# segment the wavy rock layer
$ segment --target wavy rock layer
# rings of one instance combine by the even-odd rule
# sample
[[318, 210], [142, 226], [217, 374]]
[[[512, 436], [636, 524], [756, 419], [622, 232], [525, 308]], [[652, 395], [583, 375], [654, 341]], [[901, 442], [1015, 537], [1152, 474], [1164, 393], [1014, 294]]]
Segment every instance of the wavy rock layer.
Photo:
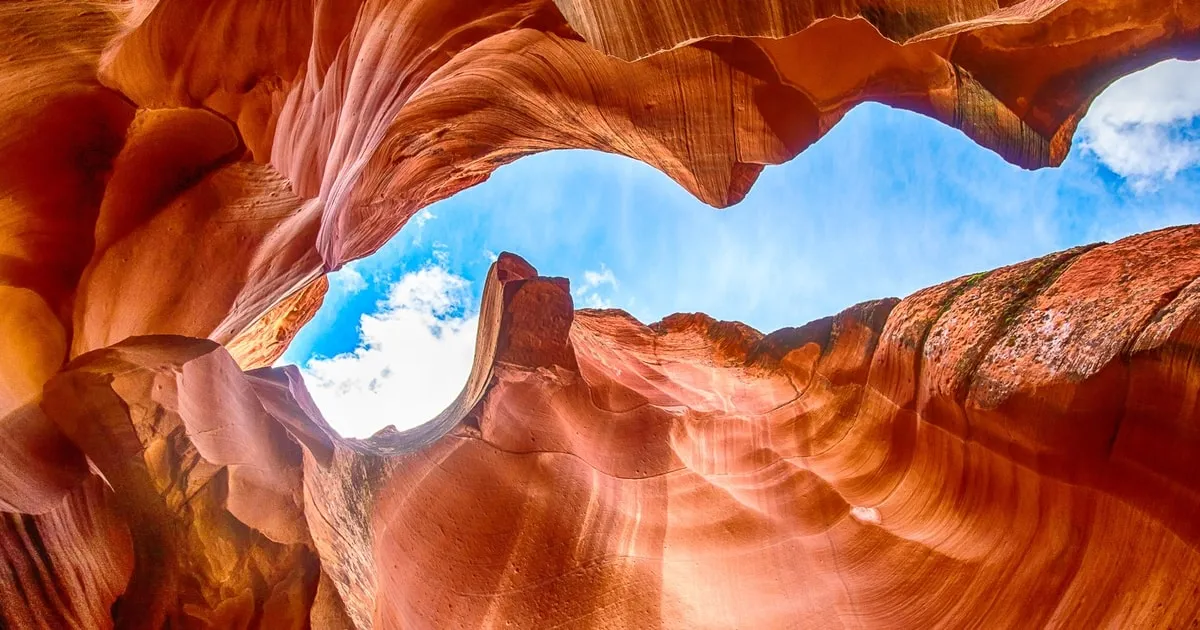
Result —
[[488, 275], [474, 372], [456, 403], [428, 425], [401, 434], [388, 429], [368, 440], [341, 439], [326, 425], [292, 366], [243, 372], [217, 343], [174, 336], [138, 337], [80, 356], [47, 384], [42, 410], [93, 463], [93, 476], [44, 516], [7, 516], [0, 537], [16, 586], [0, 590], [0, 614], [14, 628], [68, 622], [90, 626], [329, 627], [873, 627], [1184, 627], [1200, 616], [1200, 478], [1190, 460], [1200, 448], [1200, 228], [1188, 226], [1069, 251], [926, 289], [906, 299], [863, 303], [832, 317], [768, 335], [702, 315], [676, 315], [647, 327], [620, 311], [574, 311], [566, 281], [541, 277], [520, 259], [504, 254]]
[[6, 349], [2, 414], [36, 399], [41, 384], [67, 359], [138, 334], [180, 334], [231, 343], [244, 366], [269, 364], [319, 303], [318, 276], [381, 247], [420, 208], [485, 179], [496, 167], [529, 153], [558, 148], [590, 148], [627, 155], [654, 165], [706, 202], [722, 207], [742, 199], [764, 165], [785, 162], [816, 140], [857, 103], [872, 100], [924, 113], [956, 127], [1018, 165], [1055, 165], [1065, 157], [1073, 130], [1093, 95], [1117, 76], [1170, 56], [1197, 56], [1200, 10], [1188, 2], [1064, 0], [935, 0], [914, 8], [889, 2], [806, 2], [513, 0], [449, 3], [439, 0], [332, 0], [89, 2], [31, 0], [0, 6], [0, 35], [13, 45], [0, 65], [0, 110], [8, 124], [0, 134], [0, 194], [7, 219], [1, 230], [0, 289], [10, 294], [0, 324], [37, 330]]
[[212, 0], [30, 0], [0, 4], [0, 274], [0, 543], [10, 579], [0, 581], [0, 617], [6, 627], [455, 627], [468, 626], [749, 627], [1035, 625], [1178, 627], [1197, 617], [1197, 334], [1197, 229], [1178, 229], [1060, 254], [767, 335], [696, 314], [645, 327], [619, 312], [573, 312], [565, 282], [540, 278], [523, 260], [502, 258], [487, 285], [475, 371], [457, 402], [425, 427], [364, 441], [342, 440], [325, 425], [294, 369], [267, 369], [322, 302], [325, 272], [377, 249], [422, 207], [484, 180], [498, 166], [539, 150], [591, 147], [648, 162], [715, 207], [740, 201], [764, 166], [793, 158], [860, 102], [874, 100], [934, 116], [1023, 167], [1059, 164], [1090, 99], [1112, 79], [1161, 59], [1200, 53], [1200, 4], [1168, 0], [874, 1], [594, 0]]

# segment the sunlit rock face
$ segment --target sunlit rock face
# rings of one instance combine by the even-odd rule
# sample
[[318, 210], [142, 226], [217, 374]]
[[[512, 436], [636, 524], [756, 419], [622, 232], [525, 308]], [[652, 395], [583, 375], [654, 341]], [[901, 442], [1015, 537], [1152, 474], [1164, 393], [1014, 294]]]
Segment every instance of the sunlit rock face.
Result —
[[83, 620], [90, 625], [146, 626], [379, 627], [964, 627], [1183, 627], [1199, 615], [1200, 478], [1191, 463], [1200, 445], [1194, 428], [1200, 413], [1200, 227], [1170, 229], [1053, 255], [926, 289], [906, 298], [863, 303], [830, 318], [768, 335], [702, 315], [676, 315], [647, 327], [620, 311], [574, 311], [565, 281], [540, 277], [519, 258], [502, 255], [486, 282], [476, 365], [460, 398], [432, 423], [402, 434], [389, 429], [367, 440], [341, 439], [327, 426], [292, 367], [241, 371], [226, 350], [211, 342], [175, 336], [136, 337], [77, 358], [49, 382], [40, 408], [92, 462], [94, 474], [45, 515], [6, 517], [0, 541], [19, 581], [2, 593], [6, 620]]
[[11, 579], [0, 580], [0, 617], [6, 627], [682, 627], [1184, 627], [1197, 617], [1200, 381], [1200, 230], [1182, 227], [1046, 257], [764, 336], [742, 325], [678, 314], [648, 328], [617, 311], [573, 311], [565, 281], [542, 278], [515, 256], [497, 262], [485, 291], [475, 369], [460, 398], [434, 421], [411, 432], [344, 441], [325, 425], [295, 369], [267, 369], [322, 301], [325, 272], [377, 249], [422, 207], [485, 179], [497, 166], [542, 149], [593, 148], [642, 159], [715, 207], [738, 202], [763, 168], [800, 153], [856, 104], [869, 99], [931, 115], [1023, 167], [1059, 164], [1090, 99], [1114, 78], [1168, 57], [1200, 52], [1200, 4], [1072, 0], [872, 2], [614, 0], [81, 2], [32, 0], [0, 4], [0, 114], [0, 545]]

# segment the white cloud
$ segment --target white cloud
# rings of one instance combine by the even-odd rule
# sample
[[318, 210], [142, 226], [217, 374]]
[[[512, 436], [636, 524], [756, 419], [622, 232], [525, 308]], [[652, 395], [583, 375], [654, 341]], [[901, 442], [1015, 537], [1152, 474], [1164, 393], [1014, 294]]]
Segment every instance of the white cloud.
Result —
[[347, 294], [352, 294], [360, 292], [366, 289], [368, 285], [367, 281], [358, 269], [354, 262], [344, 265], [339, 271], [330, 274], [330, 280], [335, 286], [339, 287]]
[[437, 218], [437, 215], [430, 209], [424, 209], [416, 214], [413, 218], [413, 223], [419, 228], [423, 228], [429, 221]]
[[330, 358], [312, 358], [303, 367], [305, 381], [314, 399], [332, 426], [344, 436], [366, 437], [391, 424], [402, 430], [416, 426], [435, 417], [456, 397], [466, 381], [472, 363], [478, 315], [466, 310], [471, 298], [468, 281], [438, 265], [430, 265], [406, 274], [393, 284], [376, 312], [361, 316], [357, 350]]
[[584, 307], [595, 309], [606, 309], [614, 307], [610, 299], [603, 298], [593, 292], [584, 297], [582, 303]]
[[1081, 124], [1082, 146], [1114, 172], [1128, 179], [1135, 189], [1142, 191], [1155, 189], [1161, 180], [1171, 180], [1180, 171], [1200, 165], [1200, 140], [1193, 131], [1200, 120], [1200, 63], [1169, 60], [1117, 81], [1096, 99]]
[[449, 262], [449, 247], [445, 243], [438, 241], [434, 241], [432, 249], [432, 257], [436, 260], [437, 264], [443, 267], [447, 266]]
[[411, 218], [410, 222], [411, 226], [407, 231], [411, 232], [413, 236], [411, 241], [413, 245], [421, 245], [424, 227], [430, 221], [438, 217], [431, 209], [427, 208], [419, 212]]
[[615, 289], [619, 285], [612, 271], [605, 265], [601, 263], [601, 271], [593, 271], [589, 270], [584, 272], [584, 277], [585, 281], [582, 289], [586, 291], [592, 289], [605, 285], [609, 285]]
[[613, 272], [602, 262], [599, 271], [588, 270], [584, 272], [584, 281], [577, 286], [573, 292], [577, 302], [588, 308], [603, 309], [613, 307], [611, 300], [601, 295], [601, 291], [606, 287], [613, 292], [619, 288], [619, 283]]

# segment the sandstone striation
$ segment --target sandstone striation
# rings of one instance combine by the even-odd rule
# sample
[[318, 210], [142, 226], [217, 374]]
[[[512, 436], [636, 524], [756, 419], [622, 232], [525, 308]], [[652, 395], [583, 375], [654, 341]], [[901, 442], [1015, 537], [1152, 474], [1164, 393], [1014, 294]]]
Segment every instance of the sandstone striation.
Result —
[[1200, 227], [1177, 228], [1064, 252], [769, 334], [699, 315], [676, 315], [647, 327], [618, 311], [574, 311], [565, 281], [543, 278], [513, 255], [496, 262], [485, 290], [475, 368], [458, 401], [422, 428], [343, 440], [320, 416], [295, 368], [269, 368], [322, 302], [326, 272], [378, 249], [424, 206], [485, 180], [495, 168], [536, 151], [591, 147], [653, 164], [702, 200], [720, 208], [741, 200], [764, 167], [794, 158], [864, 100], [910, 109], [948, 123], [1013, 163], [1030, 168], [1060, 164], [1091, 98], [1116, 77], [1169, 57], [1200, 56], [1200, 4], [1152, 0], [793, 1], [665, 0], [212, 0], [0, 2], [0, 116], [0, 547], [10, 578], [0, 581], [0, 619], [5, 627], [964, 627], [1185, 627], [1200, 617], [1200, 479], [1191, 460], [1200, 449]]
[[75, 623], [122, 626], [316, 627], [963, 627], [1183, 627], [1199, 615], [1200, 478], [1188, 462], [1200, 446], [1193, 427], [1200, 408], [1200, 228], [1188, 226], [1073, 250], [925, 289], [905, 299], [864, 303], [808, 325], [764, 335], [743, 325], [682, 313], [647, 327], [620, 311], [574, 310], [565, 281], [540, 277], [521, 259], [504, 254], [488, 275], [476, 363], [460, 398], [433, 422], [402, 434], [388, 429], [367, 440], [341, 439], [321, 417], [293, 367], [245, 371], [216, 343], [176, 336], [137, 337], [79, 356], [48, 382], [41, 408], [92, 463], [94, 474], [51, 511], [39, 516], [8, 515], [3, 533], [5, 555], [20, 579], [0, 607], [11, 626]]

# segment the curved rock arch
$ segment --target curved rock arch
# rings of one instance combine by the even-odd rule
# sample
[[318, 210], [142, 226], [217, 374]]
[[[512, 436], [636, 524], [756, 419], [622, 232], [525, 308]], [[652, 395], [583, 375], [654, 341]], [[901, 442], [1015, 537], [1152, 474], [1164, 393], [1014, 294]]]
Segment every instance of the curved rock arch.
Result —
[[538, 150], [578, 147], [620, 153], [651, 164], [712, 206], [736, 204], [764, 166], [793, 158], [858, 102], [874, 100], [941, 119], [1021, 167], [1059, 164], [1090, 99], [1115, 77], [1170, 56], [1195, 57], [1200, 49], [1200, 10], [1185, 2], [1052, 0], [936, 2], [901, 11], [888, 2], [782, 3], [499, 0], [453, 4], [431, 0], [79, 3], [37, 0], [0, 6], [0, 32], [14, 46], [0, 66], [1, 147], [0, 317], [8, 342], [0, 351], [2, 550], [14, 579], [0, 591], [0, 615], [10, 625], [383, 625], [789, 626], [1021, 624], [1175, 626], [1196, 618], [1198, 478], [1186, 461], [1196, 450], [1198, 230], [1170, 229], [949, 282], [902, 300], [860, 304], [833, 318], [767, 335], [700, 316], [673, 316], [648, 328], [616, 312], [575, 313], [564, 285], [507, 256], [490, 273], [475, 369], [462, 397], [431, 425], [410, 433], [344, 441], [325, 425], [294, 370], [266, 368], [320, 303], [326, 272], [377, 249], [424, 206], [484, 180], [498, 166]]

